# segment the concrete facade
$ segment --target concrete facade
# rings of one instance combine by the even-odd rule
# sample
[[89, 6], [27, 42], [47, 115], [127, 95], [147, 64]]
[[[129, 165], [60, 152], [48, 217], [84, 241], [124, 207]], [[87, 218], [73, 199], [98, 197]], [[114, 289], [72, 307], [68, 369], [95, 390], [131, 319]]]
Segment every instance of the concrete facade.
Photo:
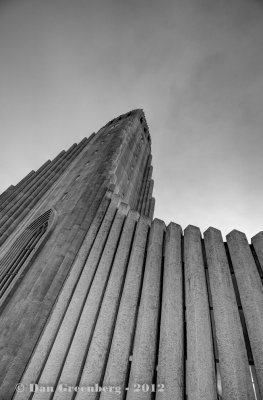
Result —
[[166, 227], [163, 221], [153, 218], [154, 210], [151, 145], [148, 127], [142, 110], [134, 110], [109, 122], [96, 133], [60, 153], [53, 161], [47, 161], [38, 171], [32, 171], [15, 186], [10, 186], [0, 197], [0, 400], [142, 399], [241, 400], [263, 399], [263, 285], [263, 233], [256, 235], [249, 244], [244, 234], [232, 231], [224, 244], [220, 231], [210, 227], [203, 236], [198, 228], [190, 225], [183, 232], [179, 225], [171, 223]]

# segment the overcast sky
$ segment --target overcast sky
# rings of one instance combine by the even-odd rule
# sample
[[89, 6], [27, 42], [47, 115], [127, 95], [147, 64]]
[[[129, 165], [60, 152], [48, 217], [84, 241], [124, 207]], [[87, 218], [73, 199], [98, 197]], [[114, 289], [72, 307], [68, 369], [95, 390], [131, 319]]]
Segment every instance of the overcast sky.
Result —
[[172, 220], [185, 227], [189, 224], [200, 226], [202, 232], [210, 226], [221, 229], [224, 235], [235, 228], [245, 232], [249, 238], [263, 229], [263, 50], [263, 2], [259, 0], [103, 0], [0, 0], [0, 130], [1, 134], [0, 163], [0, 190], [18, 182], [32, 169], [36, 169], [48, 159], [97, 130], [109, 120], [134, 108], [144, 108], [152, 139], [156, 208], [155, 216], [168, 222]]

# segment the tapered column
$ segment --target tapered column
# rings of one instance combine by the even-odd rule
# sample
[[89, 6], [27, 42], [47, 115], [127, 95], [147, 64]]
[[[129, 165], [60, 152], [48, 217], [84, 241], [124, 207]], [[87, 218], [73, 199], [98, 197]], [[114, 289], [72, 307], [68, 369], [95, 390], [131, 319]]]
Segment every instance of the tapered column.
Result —
[[172, 400], [170, 399], [182, 400], [184, 395], [184, 337], [183, 298], [183, 283], [182, 260], [181, 249], [182, 231], [180, 226], [173, 223], [170, 223], [166, 230], [165, 243], [165, 251], [162, 298], [161, 321], [158, 363], [156, 397], [157, 400]]
[[[147, 255], [141, 299], [135, 337], [130, 375], [129, 384], [129, 389], [127, 392], [127, 400], [151, 399], [151, 391], [156, 365], [158, 321], [160, 302], [161, 276], [162, 266], [162, 251], [165, 228], [165, 222], [155, 219], [152, 224], [150, 233], [149, 244], [147, 251]], [[138, 385], [149, 384], [149, 391], [145, 392], [141, 390], [137, 391]]]
[[155, 206], [155, 198], [152, 197], [150, 201], [149, 215], [148, 213], [148, 215], [151, 220], [153, 219], [154, 212]]
[[186, 379], [188, 400], [216, 400], [217, 398], [215, 379], [215, 365], [213, 351], [211, 328], [204, 264], [201, 243], [201, 237], [199, 228], [192, 226], [188, 226], [185, 230], [184, 242], [185, 262], [185, 283], [186, 305], [187, 341], [187, 358]]
[[256, 265], [254, 260], [245, 234], [234, 229], [230, 234], [227, 235], [227, 241], [229, 248], [231, 258], [236, 277], [241, 300], [248, 332], [254, 360], [257, 377], [260, 389], [261, 397], [263, 397], [263, 288]]
[[216, 333], [216, 337], [219, 354], [219, 358], [222, 386], [222, 396], [224, 400], [254, 400], [254, 394], [250, 375], [248, 359], [235, 295], [224, 245], [221, 233], [218, 229], [209, 228], [204, 234], [205, 247], [206, 251], [214, 314]]

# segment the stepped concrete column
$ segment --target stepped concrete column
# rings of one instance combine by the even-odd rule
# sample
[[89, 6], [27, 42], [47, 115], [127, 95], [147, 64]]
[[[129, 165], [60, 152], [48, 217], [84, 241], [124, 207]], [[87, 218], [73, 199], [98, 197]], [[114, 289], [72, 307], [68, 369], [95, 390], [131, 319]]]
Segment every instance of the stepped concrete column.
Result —
[[263, 397], [263, 288], [257, 268], [245, 234], [236, 230], [234, 230], [227, 235], [227, 241], [232, 262], [237, 282], [244, 314], [251, 346], [261, 397]]
[[208, 267], [215, 323], [216, 337], [219, 355], [219, 361], [222, 385], [222, 396], [224, 400], [254, 400], [254, 393], [251, 380], [249, 366], [244, 338], [237, 305], [228, 262], [222, 236], [220, 231], [214, 228], [209, 228], [204, 234], [204, 238]]
[[[133, 351], [131, 368], [129, 382], [129, 389], [127, 392], [127, 400], [132, 400], [151, 399], [152, 395], [152, 386], [156, 365], [157, 340], [158, 322], [160, 303], [161, 275], [162, 269], [163, 244], [165, 227], [164, 221], [155, 219], [152, 224], [150, 233], [149, 244], [147, 251], [147, 255], [143, 285], [139, 311], [136, 329]], [[142, 389], [142, 385], [148, 385], [149, 390], [145, 392]], [[137, 386], [140, 385], [139, 391]]]
[[164, 266], [161, 317], [159, 348], [157, 376], [156, 399], [159, 400], [172, 400], [170, 399], [182, 400], [184, 395], [184, 326], [183, 303], [183, 282], [182, 259], [181, 249], [182, 241], [182, 231], [180, 226], [171, 222], [166, 230], [165, 241]]
[[186, 381], [186, 387], [188, 400], [217, 400], [216, 384], [215, 379], [215, 362], [213, 352], [212, 338], [207, 289], [204, 265], [201, 243], [201, 236], [199, 228], [193, 226], [189, 226], [185, 229], [184, 242], [185, 264], [185, 284], [186, 306], [187, 348]]

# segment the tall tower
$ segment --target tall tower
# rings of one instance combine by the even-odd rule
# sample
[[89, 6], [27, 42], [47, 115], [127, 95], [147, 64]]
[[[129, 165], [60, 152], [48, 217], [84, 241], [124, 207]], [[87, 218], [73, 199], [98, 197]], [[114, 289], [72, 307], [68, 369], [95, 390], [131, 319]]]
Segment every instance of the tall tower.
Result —
[[0, 398], [10, 399], [14, 389], [14, 384], [19, 380], [55, 304], [59, 294], [71, 271], [91, 225], [100, 207], [104, 210], [111, 196], [118, 198], [127, 203], [133, 209], [152, 218], [154, 206], [152, 195], [153, 186], [151, 160], [151, 141], [143, 110], [134, 110], [111, 121], [96, 133], [84, 139], [78, 144], [74, 144], [67, 152], [63, 151], [52, 161], [48, 161], [36, 171], [32, 171], [20, 182], [15, 187], [11, 186], [0, 197], [0, 239], [1, 249], [0, 272], [0, 357], [1, 361], [0, 376]]
[[263, 232], [258, 233], [249, 243], [244, 233], [234, 230], [228, 234], [224, 243], [220, 230], [210, 227], [202, 235], [198, 227], [190, 225], [183, 231], [179, 225], [172, 222], [167, 226], [159, 219], [152, 220], [154, 208], [151, 156], [151, 141], [143, 110], [134, 110], [111, 121], [96, 133], [44, 164], [39, 170], [30, 172], [18, 185], [9, 187], [0, 198], [0, 400], [139, 400], [143, 399], [170, 400], [263, 400]]

